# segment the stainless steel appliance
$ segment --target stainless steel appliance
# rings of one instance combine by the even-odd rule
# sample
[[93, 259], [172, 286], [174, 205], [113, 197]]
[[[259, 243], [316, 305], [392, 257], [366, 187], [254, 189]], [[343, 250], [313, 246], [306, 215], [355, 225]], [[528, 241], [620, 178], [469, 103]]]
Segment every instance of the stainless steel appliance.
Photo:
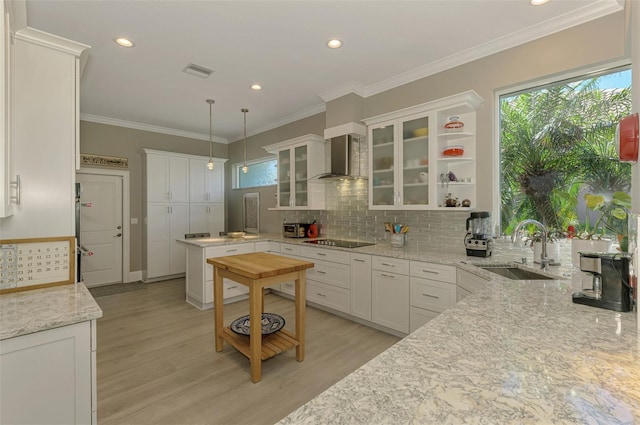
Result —
[[573, 294], [573, 302], [586, 305], [622, 312], [627, 312], [632, 309], [631, 290], [629, 282], [630, 272], [629, 267], [631, 255], [624, 253], [590, 253], [580, 252], [580, 270], [593, 274], [593, 281], [592, 288]]
[[355, 241], [332, 239], [317, 239], [315, 240], [303, 241], [306, 243], [325, 246], [332, 246], [344, 248], [356, 248], [368, 246], [375, 245], [374, 243], [366, 242]]
[[492, 237], [491, 230], [492, 224], [491, 217], [491, 213], [487, 211], [483, 211], [479, 212], [472, 212], [466, 220], [466, 229], [467, 233], [464, 240], [467, 256], [488, 257], [492, 255]]
[[283, 236], [291, 238], [302, 238], [306, 237], [307, 230], [310, 224], [307, 223], [284, 223], [283, 226]]

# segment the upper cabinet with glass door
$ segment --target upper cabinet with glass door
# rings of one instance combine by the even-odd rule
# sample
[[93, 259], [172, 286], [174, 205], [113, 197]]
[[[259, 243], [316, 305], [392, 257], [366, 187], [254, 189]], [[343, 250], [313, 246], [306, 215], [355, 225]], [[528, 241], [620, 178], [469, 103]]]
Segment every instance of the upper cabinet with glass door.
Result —
[[[363, 120], [368, 126], [370, 149], [369, 208], [374, 209], [451, 209], [447, 204], [454, 205], [454, 209], [472, 209], [475, 204], [476, 165], [475, 160], [475, 110], [483, 101], [474, 91], [463, 93], [390, 113]], [[461, 128], [459, 123], [465, 123]], [[467, 200], [463, 206], [462, 200]]]
[[324, 185], [313, 178], [325, 172], [324, 138], [310, 134], [264, 147], [267, 152], [277, 155], [278, 161], [277, 204], [276, 209], [324, 209]]
[[370, 165], [371, 173], [369, 181], [370, 209], [388, 209], [392, 208], [413, 209], [423, 209], [429, 205], [429, 130], [430, 114], [427, 113], [392, 121], [384, 122], [369, 128], [370, 152]]

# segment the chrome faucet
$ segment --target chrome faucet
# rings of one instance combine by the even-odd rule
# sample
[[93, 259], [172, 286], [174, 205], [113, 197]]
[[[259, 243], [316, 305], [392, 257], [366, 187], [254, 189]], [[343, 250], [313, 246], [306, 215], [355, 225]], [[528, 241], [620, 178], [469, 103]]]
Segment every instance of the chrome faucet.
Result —
[[532, 224], [538, 226], [541, 231], [541, 254], [540, 263], [542, 269], [546, 269], [547, 265], [553, 263], [553, 260], [547, 257], [547, 241], [548, 231], [546, 227], [540, 222], [536, 220], [532, 219], [526, 219], [518, 223], [514, 230], [512, 238], [512, 243], [516, 243], [517, 236], [520, 231], [522, 227], [528, 224]]

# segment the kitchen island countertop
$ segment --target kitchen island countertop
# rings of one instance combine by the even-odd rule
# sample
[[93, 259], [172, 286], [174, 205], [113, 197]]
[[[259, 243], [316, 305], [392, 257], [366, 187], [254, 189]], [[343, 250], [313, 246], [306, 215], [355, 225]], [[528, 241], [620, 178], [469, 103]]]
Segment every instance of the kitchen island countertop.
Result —
[[0, 298], [0, 340], [1, 340], [87, 321], [102, 317], [102, 311], [83, 283], [72, 284], [3, 294]]

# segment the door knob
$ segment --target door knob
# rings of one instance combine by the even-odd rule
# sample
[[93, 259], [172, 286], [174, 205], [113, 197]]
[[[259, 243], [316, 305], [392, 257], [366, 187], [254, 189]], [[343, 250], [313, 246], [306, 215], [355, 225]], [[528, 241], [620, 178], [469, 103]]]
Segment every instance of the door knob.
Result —
[[122, 226], [118, 225], [117, 228], [118, 230], [122, 228]]
[[121, 237], [122, 235], [122, 233], [118, 233], [115, 237]]

